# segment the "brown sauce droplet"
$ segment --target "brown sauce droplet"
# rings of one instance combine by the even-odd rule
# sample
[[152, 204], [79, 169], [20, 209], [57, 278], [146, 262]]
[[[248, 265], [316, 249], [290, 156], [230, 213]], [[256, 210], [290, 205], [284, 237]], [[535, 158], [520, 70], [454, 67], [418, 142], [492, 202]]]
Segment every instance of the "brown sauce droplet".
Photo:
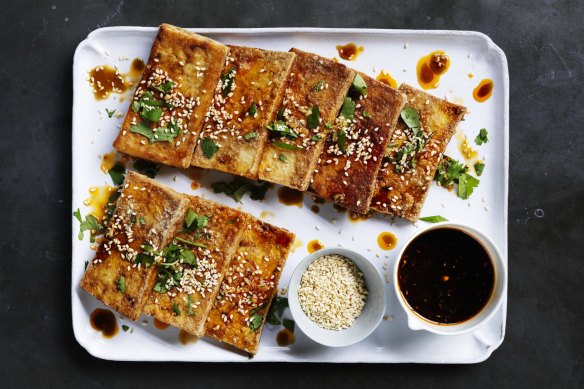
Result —
[[122, 94], [136, 84], [140, 77], [145, 67], [144, 63], [141, 59], [135, 58], [132, 63], [129, 72], [125, 74], [122, 73], [118, 70], [107, 65], [103, 65], [97, 66], [89, 71], [88, 81], [93, 91], [94, 96], [96, 100], [100, 100], [108, 98], [111, 93]]
[[452, 228], [435, 228], [418, 235], [406, 248], [398, 265], [398, 284], [404, 298], [411, 309], [426, 320], [442, 324], [455, 324], [469, 320], [481, 311], [487, 304], [491, 297], [495, 282], [494, 266], [488, 253], [481, 243], [473, 237], [458, 229]]
[[293, 189], [285, 187], [280, 187], [277, 192], [279, 202], [288, 206], [297, 206], [302, 209], [303, 203], [303, 192]]
[[189, 333], [184, 330], [181, 329], [179, 333], [179, 340], [181, 344], [186, 345], [195, 343], [199, 340], [198, 339], [195, 335]]
[[494, 84], [491, 79], [482, 79], [479, 84], [473, 91], [473, 97], [476, 101], [480, 103], [484, 102], [490, 98], [493, 92]]
[[354, 43], [348, 43], [344, 45], [337, 45], [336, 48], [340, 57], [345, 60], [353, 61], [357, 59], [357, 58], [364, 49], [362, 46], [358, 46]]
[[389, 232], [383, 232], [378, 235], [377, 242], [379, 246], [382, 250], [390, 250], [396, 247], [398, 240], [397, 238], [393, 233]]
[[367, 220], [373, 216], [373, 214], [365, 214], [365, 215], [354, 212], [355, 211], [350, 211], [348, 215], [349, 220], [352, 222], [361, 222]]
[[468, 75], [469, 80], [470, 79], [474, 78], [474, 74], [470, 73]]
[[297, 252], [295, 251], [303, 246], [303, 242], [299, 239], [297, 237], [291, 248], [290, 249], [290, 250], [292, 253]]
[[170, 325], [159, 320], [155, 318], [154, 317], [153, 322], [154, 326], [159, 330], [166, 330]]
[[200, 181], [202, 177], [202, 169], [196, 168], [191, 168], [188, 173], [188, 177], [192, 180], [191, 185], [191, 189], [194, 190], [198, 189], [200, 186]]
[[320, 210], [319, 206], [315, 205], [312, 205], [311, 208], [310, 208], [313, 213], [317, 214], [321, 211]]
[[265, 210], [261, 212], [260, 217], [263, 220], [267, 219], [269, 217], [275, 217], [275, 214], [273, 212], [267, 211], [265, 211]]
[[278, 346], [283, 347], [291, 345], [295, 342], [295, 335], [291, 331], [286, 328], [284, 328], [278, 332], [276, 338], [276, 342]]
[[312, 254], [313, 253], [322, 249], [325, 247], [323, 243], [321, 241], [317, 240], [313, 240], [308, 243], [307, 248], [308, 252]]
[[438, 50], [420, 58], [417, 64], [417, 76], [420, 86], [424, 89], [432, 89], [437, 88], [441, 75], [445, 74], [450, 66], [450, 59], [448, 55], [443, 52], [445, 51]]
[[111, 168], [115, 165], [117, 157], [117, 153], [115, 150], [103, 155], [102, 157], [102, 161], [100, 167], [100, 168], [103, 173], [107, 174]]
[[96, 308], [90, 315], [90, 323], [92, 327], [97, 331], [102, 332], [103, 337], [108, 338], [112, 338], [119, 332], [119, 328], [115, 316], [113, 312], [109, 310], [100, 308]]
[[340, 213], [344, 213], [348, 210], [347, 209], [337, 204], [333, 204], [333, 208], [338, 212]]
[[385, 70], [381, 70], [381, 72], [377, 75], [376, 80], [377, 80], [395, 89], [397, 89], [398, 84], [396, 80], [391, 76], [389, 72]]
[[102, 187], [93, 187], [89, 188], [89, 192], [90, 196], [86, 201], [87, 206], [91, 207], [90, 214], [94, 215], [100, 221], [105, 214], [105, 210], [109, 199], [112, 193], [116, 191], [116, 188], [106, 185]]

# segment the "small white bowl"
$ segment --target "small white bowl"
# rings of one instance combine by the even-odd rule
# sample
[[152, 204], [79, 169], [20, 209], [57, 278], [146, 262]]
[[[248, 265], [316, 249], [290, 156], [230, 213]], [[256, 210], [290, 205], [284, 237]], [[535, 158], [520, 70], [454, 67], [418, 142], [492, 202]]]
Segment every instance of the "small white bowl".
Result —
[[[501, 306], [507, 287], [507, 272], [505, 263], [502, 255], [492, 240], [482, 233], [474, 228], [462, 224], [450, 222], [434, 224], [417, 232], [407, 240], [396, 259], [394, 264], [393, 275], [393, 283], [395, 292], [399, 302], [406, 314], [408, 319], [408, 327], [413, 330], [424, 330], [441, 335], [460, 335], [474, 330], [491, 319]], [[461, 323], [451, 324], [441, 324], [430, 321], [416, 313], [408, 304], [399, 287], [398, 276], [399, 266], [402, 256], [406, 249], [415, 238], [428, 231], [441, 228], [448, 228], [459, 229], [475, 239], [485, 248], [490, 257], [493, 264], [495, 275], [495, 282], [490, 299], [480, 312], [470, 319]]]
[[[323, 345], [331, 347], [342, 347], [351, 345], [362, 340], [371, 334], [381, 322], [385, 312], [387, 297], [384, 279], [377, 267], [364, 257], [357, 253], [343, 248], [330, 248], [317, 251], [301, 261], [294, 271], [291, 277], [288, 290], [288, 297], [289, 307], [296, 323], [303, 333], [313, 340]], [[363, 310], [351, 327], [341, 330], [330, 330], [320, 327], [305, 314], [298, 298], [298, 290], [302, 276], [311, 263], [322, 256], [335, 254], [343, 256], [354, 262], [363, 274], [368, 294]]]

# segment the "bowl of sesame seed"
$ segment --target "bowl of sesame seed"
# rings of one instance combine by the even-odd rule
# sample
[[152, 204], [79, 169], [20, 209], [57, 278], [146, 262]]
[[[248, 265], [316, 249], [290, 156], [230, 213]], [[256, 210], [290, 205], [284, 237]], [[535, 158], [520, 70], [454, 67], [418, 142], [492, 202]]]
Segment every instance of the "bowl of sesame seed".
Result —
[[356, 252], [342, 248], [330, 248], [317, 251], [301, 261], [292, 274], [288, 290], [289, 307], [296, 323], [303, 333], [316, 342], [329, 347], [342, 347], [351, 345], [364, 339], [376, 329], [382, 320], [385, 310], [387, 298], [384, 280], [379, 270], [372, 262]]

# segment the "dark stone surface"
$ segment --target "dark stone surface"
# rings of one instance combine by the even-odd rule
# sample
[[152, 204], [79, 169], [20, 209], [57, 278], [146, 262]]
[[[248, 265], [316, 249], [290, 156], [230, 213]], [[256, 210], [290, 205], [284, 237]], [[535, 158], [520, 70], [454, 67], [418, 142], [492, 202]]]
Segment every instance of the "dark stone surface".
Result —
[[[0, 214], [0, 387], [115, 387], [169, 385], [175, 386], [222, 387], [286, 386], [387, 387], [584, 387], [583, 283], [584, 277], [584, 142], [583, 129], [584, 6], [582, 1], [548, 1], [526, 2], [496, 0], [489, 2], [441, 1], [329, 1], [311, 2], [299, 0], [282, 2], [177, 0], [166, 5], [154, 0], [143, 5], [135, 1], [54, 1], [43, 4], [35, 0], [2, 1], [0, 15], [1, 56], [0, 63], [0, 91], [2, 98], [2, 134], [0, 138], [0, 196], [3, 208]], [[488, 34], [507, 54], [511, 74], [510, 178], [509, 209], [509, 295], [507, 337], [501, 348], [482, 364], [466, 366], [382, 365], [174, 364], [116, 363], [94, 359], [77, 344], [72, 334], [70, 304], [71, 156], [72, 55], [76, 46], [92, 30], [100, 26], [127, 25], [156, 25], [164, 21], [187, 27], [234, 27], [307, 26], [478, 30]], [[533, 213], [541, 208], [545, 215], [539, 219]]]

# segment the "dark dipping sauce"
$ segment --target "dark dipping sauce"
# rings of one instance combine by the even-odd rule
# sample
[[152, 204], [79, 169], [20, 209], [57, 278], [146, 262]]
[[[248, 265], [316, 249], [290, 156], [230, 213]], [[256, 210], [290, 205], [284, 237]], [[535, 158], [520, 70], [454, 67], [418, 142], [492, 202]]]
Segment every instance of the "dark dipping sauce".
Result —
[[100, 331], [105, 338], [111, 338], [117, 334], [119, 330], [118, 326], [117, 321], [113, 312], [109, 310], [100, 308], [96, 308], [91, 314], [90, 319], [90, 324], [95, 330]]
[[413, 311], [429, 321], [441, 324], [455, 324], [469, 320], [483, 309], [491, 297], [494, 287], [495, 277], [493, 264], [487, 251], [475, 238], [456, 228], [438, 228], [427, 231], [416, 238], [406, 248], [399, 263], [398, 274], [398, 284], [404, 298]]

